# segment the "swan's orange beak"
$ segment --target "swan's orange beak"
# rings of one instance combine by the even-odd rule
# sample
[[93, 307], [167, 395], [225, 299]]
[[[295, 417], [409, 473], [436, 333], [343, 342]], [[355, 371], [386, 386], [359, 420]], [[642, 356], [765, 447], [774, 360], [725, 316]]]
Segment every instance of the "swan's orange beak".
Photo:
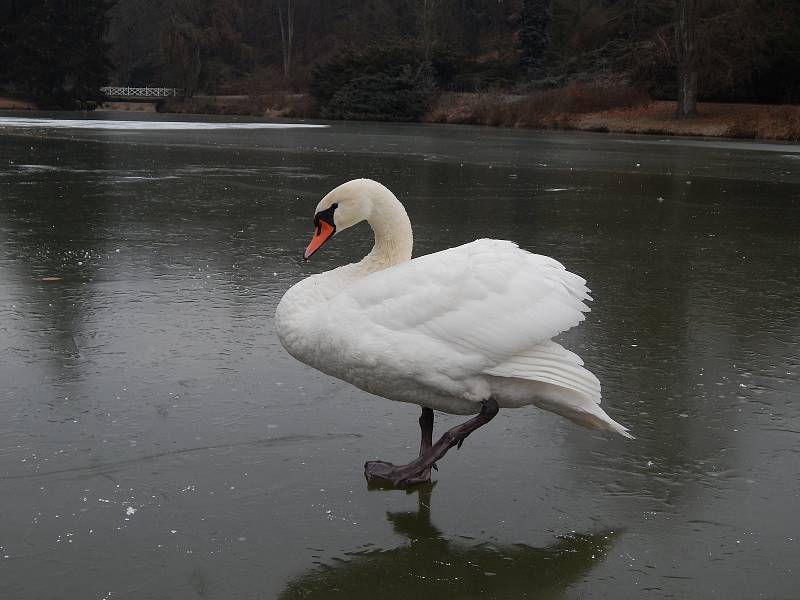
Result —
[[320, 218], [316, 227], [315, 233], [304, 254], [304, 260], [308, 260], [331, 236], [336, 230], [334, 226]]

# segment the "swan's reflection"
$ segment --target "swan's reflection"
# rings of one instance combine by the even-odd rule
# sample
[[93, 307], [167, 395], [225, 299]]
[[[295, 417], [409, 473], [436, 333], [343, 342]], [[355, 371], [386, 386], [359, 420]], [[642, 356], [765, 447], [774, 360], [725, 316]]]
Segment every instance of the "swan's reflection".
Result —
[[605, 556], [616, 534], [608, 532], [565, 537], [547, 547], [535, 548], [520, 544], [502, 546], [486, 543], [473, 543], [445, 538], [430, 521], [430, 501], [432, 485], [420, 488], [418, 512], [386, 513], [396, 532], [408, 538], [408, 544], [390, 550], [366, 550], [348, 554], [344, 559], [312, 569], [290, 582], [280, 597], [284, 600], [295, 599], [406, 599], [537, 598], [559, 598], [567, 588], [589, 572]]

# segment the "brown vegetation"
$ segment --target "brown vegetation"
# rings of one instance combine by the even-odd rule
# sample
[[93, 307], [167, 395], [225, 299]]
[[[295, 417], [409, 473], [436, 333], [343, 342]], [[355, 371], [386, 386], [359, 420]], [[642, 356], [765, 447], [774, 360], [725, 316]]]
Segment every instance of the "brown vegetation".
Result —
[[677, 135], [763, 139], [794, 141], [800, 140], [800, 106], [788, 106], [712, 103], [698, 103], [698, 117], [690, 120], [674, 120], [675, 102], [659, 101], [628, 109], [609, 111], [585, 115], [575, 120], [574, 126], [579, 129], [590, 129], [602, 127], [609, 131], [619, 133], [648, 133], [664, 135]]
[[563, 87], [525, 95], [481, 94], [441, 94], [425, 121], [444, 123], [461, 123], [513, 127], [550, 128], [567, 128], [577, 115], [641, 105], [647, 102], [647, 95], [640, 90], [624, 83], [573, 83]]
[[260, 99], [264, 106], [263, 115], [270, 117], [307, 118], [315, 118], [318, 114], [318, 109], [317, 104], [313, 97], [307, 94], [272, 93], [261, 96]]
[[311, 118], [317, 116], [318, 112], [315, 101], [310, 96], [302, 94], [272, 93], [271, 94], [245, 95], [195, 96], [187, 100], [171, 99], [164, 101], [159, 107], [160, 112], [188, 113], [193, 114], [250, 116], [265, 117], [300, 118]]
[[34, 103], [30, 101], [8, 96], [0, 96], [0, 110], [37, 110], [38, 106]]
[[157, 111], [157, 102], [132, 102], [108, 101], [101, 104], [98, 108], [98, 110], [119, 110], [133, 112], [140, 112], [153, 113]]
[[698, 117], [690, 120], [674, 120], [675, 102], [650, 101], [636, 89], [624, 85], [574, 84], [566, 87], [525, 96], [514, 96], [498, 94], [441, 94], [424, 120], [428, 122], [553, 129], [573, 129], [602, 132], [744, 138], [751, 139], [800, 140], [800, 106], [706, 103], [698, 104]]

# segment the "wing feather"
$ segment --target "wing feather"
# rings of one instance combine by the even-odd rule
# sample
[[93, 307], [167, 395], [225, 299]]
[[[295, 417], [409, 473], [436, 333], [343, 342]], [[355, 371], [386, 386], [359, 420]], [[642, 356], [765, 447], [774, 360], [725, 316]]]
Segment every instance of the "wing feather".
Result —
[[[583, 278], [567, 271], [557, 260], [522, 250], [513, 242], [484, 239], [416, 259], [370, 275], [348, 287], [345, 293], [331, 299], [332, 311], [341, 310], [358, 321], [354, 326], [374, 333], [410, 334], [417, 342], [411, 349], [418, 361], [439, 360], [448, 348], [461, 357], [472, 355], [471, 365], [480, 373], [488, 369], [497, 369], [515, 356], [524, 361], [526, 351], [541, 345], [560, 333], [580, 323], [589, 309], [584, 302], [591, 300]], [[544, 362], [538, 369], [545, 376]]]
[[513, 377], [541, 381], [574, 390], [579, 392], [595, 403], [600, 403], [601, 391], [600, 383], [595, 375], [583, 367], [583, 362], [577, 355], [554, 342], [550, 341], [511, 358], [505, 362], [492, 368], [485, 370], [486, 374], [503, 377]]

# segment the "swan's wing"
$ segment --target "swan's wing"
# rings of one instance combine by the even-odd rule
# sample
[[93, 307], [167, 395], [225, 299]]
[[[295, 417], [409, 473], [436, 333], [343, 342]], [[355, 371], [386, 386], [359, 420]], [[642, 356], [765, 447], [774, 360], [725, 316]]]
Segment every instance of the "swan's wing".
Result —
[[514, 356], [502, 363], [486, 370], [486, 374], [490, 375], [539, 381], [576, 391], [595, 403], [599, 403], [601, 396], [601, 386], [597, 377], [583, 366], [583, 361], [579, 356], [563, 347], [555, 342], [549, 341]]
[[357, 378], [364, 389], [385, 395], [385, 389], [402, 390], [410, 381], [437, 392], [469, 399], [481, 399], [496, 390], [509, 407], [531, 403], [566, 417], [583, 426], [614, 431], [626, 437], [631, 437], [626, 428], [609, 417], [600, 407], [600, 381], [584, 367], [580, 358], [551, 340], [554, 336], [582, 322], [590, 299], [584, 280], [550, 258], [525, 252], [509, 241], [480, 240], [466, 245], [425, 256], [369, 276], [348, 287], [332, 298], [316, 326], [323, 333], [327, 323], [338, 323], [328, 329], [337, 339], [328, 352], [339, 353], [344, 370], [335, 375], [360, 373]]
[[447, 349], [459, 355], [479, 372], [498, 366], [581, 322], [589, 309], [584, 302], [591, 299], [583, 279], [567, 270], [556, 260], [522, 250], [513, 242], [483, 239], [461, 246], [425, 256], [370, 275], [349, 287], [330, 301], [330, 314], [343, 316], [343, 321], [369, 335], [394, 336], [405, 344], [412, 343], [419, 361], [440, 359]]

